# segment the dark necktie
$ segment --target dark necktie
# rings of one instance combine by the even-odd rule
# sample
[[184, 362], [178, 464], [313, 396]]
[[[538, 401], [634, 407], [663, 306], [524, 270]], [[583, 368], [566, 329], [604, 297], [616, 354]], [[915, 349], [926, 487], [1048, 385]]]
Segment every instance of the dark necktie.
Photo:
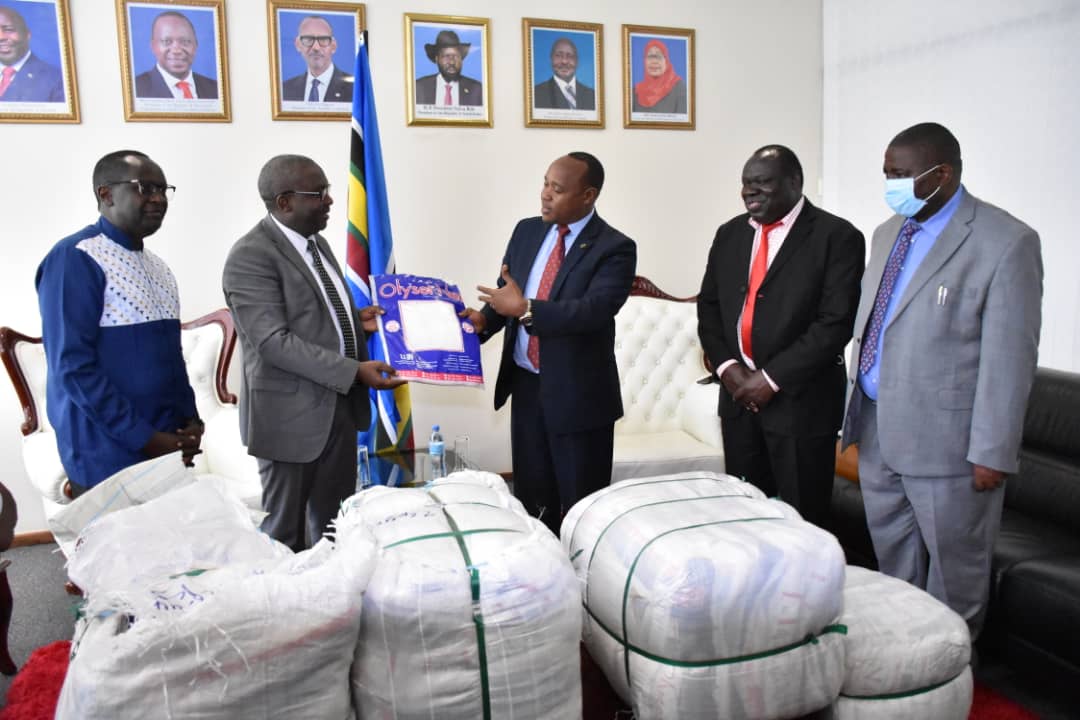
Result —
[[883, 328], [886, 312], [898, 278], [911, 246], [913, 236], [920, 228], [919, 224], [909, 218], [902, 227], [893, 250], [887, 262], [875, 300], [871, 317], [861, 345], [859, 371], [864, 374], [869, 371], [875, 362], [878, 342]]
[[782, 221], [761, 226], [761, 241], [751, 267], [748, 290], [741, 321], [742, 349], [747, 358], [753, 359], [751, 340], [755, 305], [759, 290], [768, 269], [768, 257], [769, 251], [768, 240], [769, 234], [781, 225]]
[[324, 288], [333, 310], [340, 324], [345, 352], [345, 356], [352, 359], [357, 359], [356, 346], [356, 341], [346, 308], [328, 272], [323, 263], [315, 239], [308, 239], [308, 251], [312, 254], [313, 264]]
[[[571, 231], [567, 225], [558, 225], [557, 229], [558, 235], [556, 242], [549, 256], [538, 287], [535, 300], [547, 300], [565, 256], [565, 237]], [[539, 369], [540, 365], [539, 346], [539, 338], [534, 334], [530, 334], [527, 349], [527, 356], [535, 368]]]
[[319, 94], [318, 89], [320, 82], [318, 78], [313, 78], [310, 91], [307, 100], [309, 102], [319, 102]]

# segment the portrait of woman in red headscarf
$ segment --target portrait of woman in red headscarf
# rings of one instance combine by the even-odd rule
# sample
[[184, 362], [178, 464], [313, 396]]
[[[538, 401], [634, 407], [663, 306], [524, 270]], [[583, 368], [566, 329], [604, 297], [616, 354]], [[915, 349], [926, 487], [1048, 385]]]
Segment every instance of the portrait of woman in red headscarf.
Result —
[[677, 74], [672, 64], [667, 46], [661, 40], [654, 38], [648, 41], [644, 48], [643, 59], [644, 77], [634, 85], [632, 112], [687, 114], [687, 90], [685, 80]]

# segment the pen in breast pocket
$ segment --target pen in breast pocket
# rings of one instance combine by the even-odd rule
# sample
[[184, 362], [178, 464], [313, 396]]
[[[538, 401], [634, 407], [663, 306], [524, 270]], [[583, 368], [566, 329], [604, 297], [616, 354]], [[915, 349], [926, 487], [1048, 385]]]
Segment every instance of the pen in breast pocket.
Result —
[[948, 292], [948, 288], [944, 286], [939, 286], [937, 298], [937, 304], [942, 306], [946, 304]]

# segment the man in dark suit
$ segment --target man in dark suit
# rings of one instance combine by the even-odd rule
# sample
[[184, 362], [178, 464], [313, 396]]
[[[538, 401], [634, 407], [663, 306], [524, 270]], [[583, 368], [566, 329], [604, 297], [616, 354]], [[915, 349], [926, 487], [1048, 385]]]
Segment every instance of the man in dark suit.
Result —
[[274, 156], [262, 169], [258, 182], [259, 193], [270, 213], [234, 245], [225, 264], [222, 286], [240, 338], [244, 366], [239, 404], [241, 438], [258, 462], [263, 487], [264, 531], [297, 551], [318, 541], [343, 500], [355, 491], [356, 431], [368, 427], [370, 418], [368, 387], [387, 389], [402, 384], [388, 364], [367, 359], [364, 330], [374, 328], [374, 308], [358, 313], [330, 247], [318, 233], [326, 226], [332, 200], [324, 172], [309, 158], [293, 155]]
[[35, 56], [30, 50], [31, 34], [23, 16], [12, 8], [0, 6], [0, 102], [64, 102], [65, 98], [62, 74], [59, 69]]
[[604, 181], [603, 165], [591, 154], [576, 152], [557, 159], [547, 170], [541, 195], [541, 216], [520, 220], [509, 241], [496, 289], [479, 286], [484, 307], [479, 311], [469, 308], [462, 312], [475, 326], [483, 343], [505, 327], [501, 360], [495, 391], [495, 409], [501, 408], [512, 394], [511, 432], [514, 494], [557, 535], [563, 514], [579, 499], [611, 483], [614, 423], [623, 413], [614, 349], [614, 317], [628, 296], [636, 269], [636, 247], [634, 242], [602, 220], [593, 208]]
[[461, 75], [462, 64], [471, 47], [471, 43], [462, 43], [455, 31], [443, 30], [438, 33], [435, 44], [425, 43], [425, 51], [430, 60], [438, 66], [438, 73], [418, 78], [415, 82], [415, 100], [417, 105], [459, 106], [480, 106], [484, 104], [482, 83], [474, 79]]
[[534, 104], [535, 108], [595, 110], [595, 92], [592, 88], [580, 82], [576, 77], [578, 54], [575, 44], [568, 38], [560, 38], [553, 44], [551, 52], [551, 62], [553, 77], [534, 87]]
[[180, 12], [166, 11], [156, 16], [151, 29], [151, 48], [157, 62], [155, 67], [135, 77], [135, 95], [139, 98], [209, 99], [218, 99], [218, 89], [216, 80], [191, 71], [198, 45], [195, 29], [190, 20]]
[[826, 523], [834, 473], [836, 436], [841, 424], [846, 383], [842, 353], [852, 334], [864, 263], [865, 244], [862, 234], [847, 221], [815, 207], [802, 196], [803, 172], [796, 155], [786, 147], [771, 144], [756, 151], [742, 169], [742, 198], [748, 211], [721, 225], [714, 239], [698, 299], [699, 334], [707, 359], [721, 385], [719, 406], [728, 474], [746, 478], [769, 495], [776, 495], [796, 507], [807, 521], [820, 525]]
[[333, 56], [337, 48], [331, 25], [324, 17], [312, 15], [305, 18], [300, 22], [294, 45], [307, 64], [307, 72], [290, 78], [283, 83], [283, 101], [332, 102], [352, 103], [353, 77], [333, 65]]

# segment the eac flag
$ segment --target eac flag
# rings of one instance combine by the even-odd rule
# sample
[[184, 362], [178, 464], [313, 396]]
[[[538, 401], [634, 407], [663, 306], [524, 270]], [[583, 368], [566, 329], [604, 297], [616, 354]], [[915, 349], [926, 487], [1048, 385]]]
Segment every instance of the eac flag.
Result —
[[[351, 133], [350, 170], [348, 193], [348, 221], [346, 259], [348, 284], [358, 307], [372, 305], [368, 275], [395, 273], [395, 264], [384, 173], [367, 48], [367, 31], [361, 34], [355, 65]], [[372, 424], [366, 433], [361, 432], [358, 442], [367, 446], [372, 454], [413, 448], [411, 405], [408, 384], [393, 390], [371, 390]], [[385, 361], [382, 343], [374, 336], [368, 339], [369, 358]]]

